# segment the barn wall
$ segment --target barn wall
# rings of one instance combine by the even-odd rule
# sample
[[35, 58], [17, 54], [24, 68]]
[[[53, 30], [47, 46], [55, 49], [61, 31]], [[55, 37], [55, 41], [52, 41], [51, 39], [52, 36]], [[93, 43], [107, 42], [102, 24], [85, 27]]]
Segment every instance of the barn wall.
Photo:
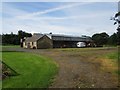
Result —
[[54, 41], [53, 39], [53, 48], [76, 48], [77, 46], [77, 42], [75, 41], [56, 41], [58, 40]]
[[38, 49], [42, 49], [43, 47], [43, 49], [48, 48], [53, 48], [53, 44], [51, 39], [49, 37], [45, 36], [44, 36], [38, 40], [37, 43], [37, 47]]

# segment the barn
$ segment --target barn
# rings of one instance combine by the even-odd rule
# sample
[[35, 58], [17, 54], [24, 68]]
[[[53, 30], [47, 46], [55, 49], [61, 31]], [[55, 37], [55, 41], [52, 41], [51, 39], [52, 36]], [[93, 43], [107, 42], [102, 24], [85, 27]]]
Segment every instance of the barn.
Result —
[[23, 43], [23, 48], [31, 48], [35, 49], [48, 48], [75, 48], [77, 47], [77, 43], [80, 42], [84, 42], [86, 45], [85, 46], [89, 45], [92, 41], [90, 37], [84, 36], [80, 37], [67, 35], [53, 34], [33, 34], [33, 36], [28, 38], [25, 38], [24, 42]]

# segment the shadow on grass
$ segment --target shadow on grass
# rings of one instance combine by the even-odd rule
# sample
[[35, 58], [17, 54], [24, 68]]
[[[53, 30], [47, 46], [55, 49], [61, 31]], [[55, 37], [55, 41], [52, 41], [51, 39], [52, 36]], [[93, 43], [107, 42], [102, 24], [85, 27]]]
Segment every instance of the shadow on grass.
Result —
[[6, 79], [8, 77], [21, 75], [18, 73], [5, 63], [2, 61], [0, 61], [2, 64], [2, 80]]

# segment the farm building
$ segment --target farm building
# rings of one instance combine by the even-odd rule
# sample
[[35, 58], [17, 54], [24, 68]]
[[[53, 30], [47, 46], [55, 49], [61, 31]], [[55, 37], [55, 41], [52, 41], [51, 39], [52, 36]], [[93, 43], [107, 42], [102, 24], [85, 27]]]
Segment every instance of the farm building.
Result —
[[24, 42], [23, 43], [23, 48], [31, 48], [35, 49], [44, 48], [70, 48], [81, 47], [77, 45], [77, 43], [82, 42], [86, 43], [85, 44], [84, 46], [85, 46], [89, 45], [92, 41], [90, 37], [83, 36], [81, 37], [72, 36], [66, 35], [52, 34], [33, 34], [33, 36], [28, 38], [25, 38]]

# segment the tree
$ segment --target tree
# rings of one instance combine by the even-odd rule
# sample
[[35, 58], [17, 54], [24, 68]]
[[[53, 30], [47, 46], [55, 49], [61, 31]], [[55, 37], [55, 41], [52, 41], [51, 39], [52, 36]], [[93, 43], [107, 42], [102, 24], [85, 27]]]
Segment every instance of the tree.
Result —
[[97, 46], [102, 46], [107, 44], [109, 36], [107, 33], [103, 32], [104, 33], [97, 33], [92, 36], [92, 38], [94, 42]]
[[18, 33], [18, 35], [21, 47], [23, 47], [24, 36], [25, 37], [31, 37], [33, 35], [31, 33], [27, 33], [21, 30], [19, 30]]
[[16, 34], [10, 33], [12, 34], [3, 34], [2, 37], [2, 44], [4, 45], [8, 44], [19, 45], [20, 44], [18, 36]]
[[109, 37], [108, 44], [111, 45], [117, 45], [117, 34], [115, 33]]
[[[13, 34], [13, 32], [10, 33], [12, 34], [3, 34], [2, 37], [2, 44], [4, 45], [11, 44], [16, 45], [20, 45], [20, 39], [23, 39], [25, 37], [31, 37], [33, 35], [31, 33], [27, 33], [21, 30], [17, 32], [19, 33], [17, 34]], [[21, 45], [22, 45], [22, 44], [21, 43]]]
[[115, 21], [114, 24], [114, 25], [118, 24], [117, 31], [117, 44], [120, 45], [120, 12], [117, 12], [113, 18], [110, 19]]
[[31, 37], [33, 35], [31, 33], [27, 33], [24, 31], [20, 30], [19, 29], [18, 34], [19, 39], [23, 39], [25, 37]]

